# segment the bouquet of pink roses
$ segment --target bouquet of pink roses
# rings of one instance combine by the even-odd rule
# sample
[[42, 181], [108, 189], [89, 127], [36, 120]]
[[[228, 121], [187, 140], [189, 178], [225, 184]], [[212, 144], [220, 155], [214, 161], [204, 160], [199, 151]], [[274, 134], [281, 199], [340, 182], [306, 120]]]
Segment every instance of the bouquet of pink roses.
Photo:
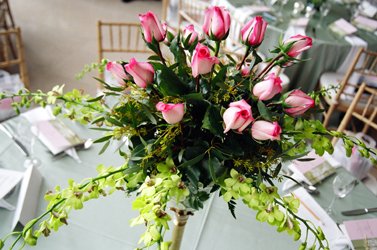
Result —
[[[155, 14], [150, 12], [139, 16], [144, 29], [143, 36], [148, 47], [156, 53], [148, 62], [138, 62], [134, 58], [127, 62], [106, 62], [106, 69], [111, 71], [120, 86], [115, 87], [101, 81], [107, 90], [99, 97], [89, 97], [76, 90], [66, 93], [58, 86], [48, 93], [2, 93], [0, 98], [22, 96], [21, 101], [12, 104], [16, 108], [29, 105], [34, 101], [41, 105], [54, 104], [53, 114], [84, 123], [96, 125], [106, 134], [94, 142], [104, 143], [103, 152], [111, 141], [127, 137], [129, 143], [120, 149], [120, 157], [125, 157], [125, 164], [117, 168], [98, 165], [99, 176], [80, 184], [72, 180], [69, 187], [47, 193], [45, 199], [50, 202], [46, 212], [47, 218], [39, 224], [39, 229], [32, 233], [31, 229], [41, 218], [30, 222], [19, 235], [30, 245], [34, 245], [41, 234], [48, 236], [51, 230], [56, 230], [68, 220], [68, 212], [72, 209], [82, 209], [84, 202], [118, 190], [139, 193], [132, 207], [140, 211], [139, 216], [131, 220], [131, 226], [146, 225], [146, 231], [139, 240], [147, 247], [158, 243], [158, 249], [168, 249], [171, 242], [164, 240], [162, 230], [169, 229], [168, 222], [172, 218], [165, 212], [168, 201], [172, 199], [194, 209], [200, 209], [211, 193], [218, 191], [234, 216], [235, 200], [242, 199], [246, 206], [257, 211], [256, 220], [266, 221], [280, 232], [285, 231], [297, 241], [301, 236], [300, 223], [304, 223], [316, 238], [319, 249], [328, 249], [328, 243], [321, 230], [296, 215], [299, 201], [292, 196], [280, 197], [273, 182], [281, 179], [282, 162], [306, 156], [312, 147], [318, 155], [323, 155], [325, 151], [332, 153], [334, 148], [325, 135], [337, 136], [349, 141], [343, 134], [327, 131], [319, 121], [306, 119], [310, 113], [322, 111], [315, 108], [315, 103], [324, 91], [308, 95], [299, 90], [294, 90], [281, 94], [281, 79], [269, 70], [276, 66], [287, 67], [300, 61], [297, 56], [312, 46], [312, 39], [306, 36], [296, 35], [285, 41], [279, 41], [272, 52], [274, 56], [267, 60], [268, 65], [257, 74], [256, 66], [262, 61], [256, 50], [263, 40], [267, 24], [261, 17], [255, 17], [241, 29], [241, 42], [245, 45], [244, 54], [238, 63], [232, 56], [220, 54], [221, 44], [229, 35], [230, 19], [228, 11], [223, 7], [212, 6], [206, 11], [203, 28], [206, 38], [202, 38], [190, 24], [183, 32], [177, 34], [166, 25], [162, 25]], [[344, 146], [350, 150], [354, 143], [358, 144], [370, 159], [375, 162], [376, 152], [363, 146], [361, 141], [352, 141]], [[164, 42], [174, 57], [173, 63], [164, 58], [160, 47]], [[118, 97], [118, 104], [110, 108], [106, 103], [104, 96]], [[306, 249], [306, 241], [299, 249]], [[209, 188], [211, 192], [206, 192], [203, 188]]]

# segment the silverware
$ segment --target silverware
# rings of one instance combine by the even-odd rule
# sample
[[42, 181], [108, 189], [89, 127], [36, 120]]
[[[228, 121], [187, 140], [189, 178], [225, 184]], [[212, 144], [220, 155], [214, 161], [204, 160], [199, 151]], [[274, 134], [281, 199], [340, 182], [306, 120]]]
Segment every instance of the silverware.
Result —
[[[87, 139], [89, 140], [84, 140], [84, 142], [79, 144], [75, 146], [74, 145], [75, 150], [79, 151], [80, 150], [85, 150], [89, 148], [93, 144], [93, 140], [91, 139]], [[52, 161], [55, 161], [67, 155], [68, 154], [64, 151], [60, 153], [59, 153], [56, 155], [52, 157]]]
[[360, 215], [373, 212], [377, 212], [377, 208], [364, 208], [362, 209], [358, 209], [346, 211], [340, 212], [344, 215], [349, 216], [356, 215]]
[[4, 124], [0, 123], [0, 130], [2, 130], [7, 136], [11, 138], [17, 147], [21, 152], [24, 156], [29, 156], [29, 153], [25, 146], [16, 138], [13, 135], [10, 131]]
[[316, 187], [312, 185], [308, 185], [308, 184], [304, 182], [300, 182], [301, 185], [305, 188], [308, 193], [316, 195], [321, 193], [320, 192]]

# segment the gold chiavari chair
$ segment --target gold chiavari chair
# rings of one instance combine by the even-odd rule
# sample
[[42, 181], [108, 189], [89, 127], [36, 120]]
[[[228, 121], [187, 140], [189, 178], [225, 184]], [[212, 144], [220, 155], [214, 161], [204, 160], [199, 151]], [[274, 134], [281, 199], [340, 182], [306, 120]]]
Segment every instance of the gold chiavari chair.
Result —
[[[147, 48], [142, 37], [140, 30], [142, 27], [141, 23], [134, 23], [112, 22], [103, 22], [98, 20], [97, 26], [98, 32], [98, 62], [101, 63], [103, 58], [109, 53], [117, 53], [115, 58], [123, 58], [124, 61], [125, 56], [129, 59], [134, 56], [135, 53], [152, 54], [151, 50]], [[104, 81], [105, 79], [104, 73], [99, 73], [99, 79]], [[100, 82], [99, 87], [100, 91], [103, 89], [103, 85]], [[119, 53], [122, 56], [118, 57]]]
[[[320, 79], [319, 85], [319, 89], [323, 87], [328, 87], [331, 85], [336, 85], [340, 84], [340, 89], [336, 92], [332, 90], [331, 98], [327, 95], [322, 98], [321, 97], [320, 108], [325, 109], [323, 125], [327, 128], [330, 120], [334, 113], [334, 111], [346, 112], [349, 108], [351, 103], [354, 99], [356, 90], [359, 82], [367, 81], [369, 83], [377, 87], [377, 52], [368, 51], [363, 48], [360, 48], [347, 72], [343, 77], [343, 79], [339, 79], [338, 74], [323, 74]], [[365, 103], [359, 101], [354, 110], [359, 113], [364, 112]], [[371, 107], [367, 111], [368, 114], [372, 112]], [[358, 68], [357, 66], [361, 63], [362, 67]]]
[[[18, 26], [14, 29], [11, 29], [0, 31], [0, 68], [4, 68], [7, 70], [13, 69], [14, 66], [18, 67], [18, 71], [20, 75], [20, 79], [24, 84], [25, 88], [29, 89], [29, 83], [27, 67], [25, 57], [24, 49], [21, 36], [21, 32]], [[11, 42], [15, 41], [16, 46], [14, 56], [12, 52]]]

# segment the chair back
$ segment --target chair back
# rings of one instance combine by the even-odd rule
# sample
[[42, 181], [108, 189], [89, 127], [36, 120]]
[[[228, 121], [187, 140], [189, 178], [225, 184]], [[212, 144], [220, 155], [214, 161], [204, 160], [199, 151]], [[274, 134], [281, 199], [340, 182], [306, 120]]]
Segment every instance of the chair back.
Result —
[[[354, 125], [354, 133], [359, 132], [366, 134], [371, 126], [377, 131], [377, 121], [375, 120], [377, 116], [377, 106], [375, 102], [377, 95], [377, 89], [368, 87], [366, 82], [363, 82], [359, 88], [350, 106], [337, 130], [338, 132], [347, 133], [347, 127], [350, 123], [352, 118], [354, 118], [360, 122]], [[364, 107], [361, 112], [357, 112], [356, 108], [360, 102], [364, 102]], [[337, 141], [337, 137], [332, 140], [333, 146]], [[357, 129], [362, 128], [363, 129]]]
[[[113, 54], [114, 58], [119, 58], [119, 54], [121, 54], [120, 59], [125, 56], [130, 58], [134, 56], [135, 53], [152, 54], [152, 52], [146, 45], [143, 39], [140, 31], [142, 27], [141, 23], [134, 23], [112, 22], [103, 22], [98, 20], [97, 24], [98, 34], [98, 63], [101, 63], [102, 59], [109, 54]], [[99, 73], [99, 79], [104, 80], [104, 73]], [[100, 82], [99, 89], [103, 89], [103, 86]], [[130, 52], [130, 55], [125, 54]], [[107, 59], [115, 60], [111, 58]]]
[[[373, 87], [377, 88], [377, 52], [368, 51], [361, 47], [358, 52], [344, 78], [341, 83], [341, 87], [334, 99], [335, 102], [338, 102], [342, 94], [346, 96], [351, 96], [351, 98], [354, 98], [355, 92], [345, 90], [350, 87], [356, 88], [358, 87], [357, 82], [366, 82], [369, 86], [369, 84]], [[357, 68], [356, 65], [360, 64], [360, 60], [366, 60], [361, 64], [364, 65], [360, 68]], [[351, 77], [354, 77], [354, 80], [351, 81]]]
[[15, 26], [9, 5], [8, 0], [0, 0], [0, 27], [6, 30], [10, 28], [15, 28]]
[[[328, 105], [327, 111], [324, 114], [324, 119], [323, 123], [324, 127], [328, 127], [329, 122], [335, 110], [342, 112], [346, 112], [349, 108], [350, 104], [355, 97], [357, 89], [362, 82], [366, 82], [368, 86], [373, 88], [377, 88], [377, 52], [368, 51], [361, 47], [358, 51], [354, 59], [345, 75], [342, 80], [339, 80], [340, 84], [340, 88], [335, 95], [330, 98], [328, 96], [324, 96], [323, 99]], [[365, 106], [365, 102], [360, 102], [355, 106], [355, 111], [361, 113]], [[320, 103], [320, 108], [327, 109], [323, 102]], [[368, 111], [368, 115], [372, 111], [371, 107]], [[335, 81], [333, 85], [338, 84]], [[363, 96], [361, 99], [365, 99]], [[377, 98], [374, 100], [377, 101]]]
[[[11, 29], [0, 31], [0, 68], [4, 69], [7, 71], [11, 71], [14, 66], [18, 67], [18, 73], [19, 71], [21, 81], [24, 83], [25, 88], [29, 89], [29, 83], [27, 67], [26, 65], [24, 49], [21, 37], [21, 32], [18, 26], [14, 29]], [[14, 47], [12, 46], [15, 41], [16, 46]]]
[[[188, 25], [193, 24], [196, 29], [201, 30], [202, 30], [202, 26], [204, 22], [205, 11], [207, 10], [208, 6], [203, 3], [196, 0], [179, 0], [178, 9], [178, 29], [182, 30], [183, 31]], [[183, 21], [187, 21], [186, 23]]]

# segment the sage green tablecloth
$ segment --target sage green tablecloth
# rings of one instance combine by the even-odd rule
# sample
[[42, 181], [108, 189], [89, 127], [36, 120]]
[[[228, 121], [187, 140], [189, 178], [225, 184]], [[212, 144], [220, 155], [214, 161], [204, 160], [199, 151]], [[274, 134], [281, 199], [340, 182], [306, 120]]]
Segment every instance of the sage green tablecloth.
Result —
[[[124, 250], [132, 250], [138, 247], [137, 242], [145, 230], [144, 226], [137, 226], [131, 229], [128, 222], [132, 218], [137, 217], [137, 212], [132, 210], [131, 202], [133, 198], [126, 198], [123, 192], [119, 191], [109, 196], [90, 201], [84, 204], [84, 209], [80, 211], [71, 211], [68, 221], [68, 226], [61, 227], [58, 232], [52, 232], [48, 238], [41, 236], [36, 247], [27, 246], [23, 249], [44, 249], [48, 250], [87, 249], [95, 250], [99, 249]], [[228, 210], [227, 205], [216, 193], [205, 205], [205, 209], [197, 212], [190, 218], [186, 227], [181, 250], [210, 249], [226, 250], [235, 249], [298, 249], [301, 242], [295, 242], [285, 232], [278, 234], [275, 227], [255, 220], [256, 212], [250, 209], [239, 200], [236, 210], [237, 221], [233, 218]], [[81, 165], [68, 156], [55, 162], [51, 161], [51, 155], [45, 146], [37, 142], [37, 154], [42, 160], [44, 164], [40, 171], [44, 178], [38, 201], [38, 216], [44, 212], [48, 203], [42, 198], [47, 190], [53, 190], [57, 184], [63, 188], [67, 187], [69, 178], [79, 182], [88, 177], [97, 177], [96, 166], [101, 163], [115, 166], [123, 165], [123, 160], [114, 152], [119, 145], [112, 144], [103, 155], [97, 155], [102, 146], [96, 145], [86, 151], [78, 151], [79, 156], [82, 160]], [[344, 199], [338, 200], [333, 207], [337, 212], [351, 209], [376, 206], [377, 198], [361, 183]], [[0, 132], [0, 168], [24, 171], [22, 164], [25, 159], [4, 133]], [[327, 207], [333, 196], [331, 183], [335, 176], [331, 176], [318, 186], [321, 194], [315, 197], [321, 206]], [[0, 208], [0, 239], [9, 233], [14, 212]], [[84, 126], [65, 121], [68, 126], [82, 138], [99, 138], [101, 134]], [[22, 122], [26, 127], [31, 125], [22, 117], [18, 117], [5, 122], [13, 129], [17, 128], [17, 123]], [[377, 213], [353, 217], [340, 217], [339, 220], [372, 218], [376, 217]], [[16, 206], [17, 190], [12, 196], [5, 200]], [[171, 236], [171, 230], [164, 235], [168, 241]], [[337, 172], [346, 171], [338, 168]], [[282, 187], [282, 183], [278, 183], [278, 187]], [[4, 249], [9, 249], [8, 243]]]
[[[305, 92], [313, 91], [316, 87], [321, 74], [328, 71], [336, 72], [346, 58], [352, 46], [343, 38], [336, 39], [326, 31], [327, 25], [341, 18], [345, 18], [349, 22], [350, 14], [346, 7], [337, 3], [330, 1], [332, 7], [329, 14], [323, 20], [321, 29], [316, 28], [314, 38], [313, 29], [319, 21], [320, 17], [319, 11], [311, 18], [306, 29], [306, 35], [313, 39], [313, 47], [302, 53], [302, 59], [311, 58], [311, 60], [294, 65], [286, 69], [284, 73], [290, 78], [290, 84], [289, 89], [300, 88]], [[289, 26], [293, 5], [298, 0], [289, 0], [283, 10], [283, 22], [274, 23], [269, 20], [264, 18], [269, 23], [267, 27], [264, 40], [259, 49], [268, 59], [275, 55], [268, 52], [274, 48], [274, 46], [278, 46], [278, 41], [280, 36]], [[239, 7], [246, 5], [252, 5], [256, 1], [244, 0], [219, 0], [218, 5], [224, 6], [232, 13]], [[377, 36], [370, 32], [364, 31], [359, 29], [355, 34], [367, 42], [368, 46], [367, 50], [377, 51]], [[277, 8], [277, 3], [273, 6]], [[270, 14], [274, 15], [276, 13], [272, 12]]]

